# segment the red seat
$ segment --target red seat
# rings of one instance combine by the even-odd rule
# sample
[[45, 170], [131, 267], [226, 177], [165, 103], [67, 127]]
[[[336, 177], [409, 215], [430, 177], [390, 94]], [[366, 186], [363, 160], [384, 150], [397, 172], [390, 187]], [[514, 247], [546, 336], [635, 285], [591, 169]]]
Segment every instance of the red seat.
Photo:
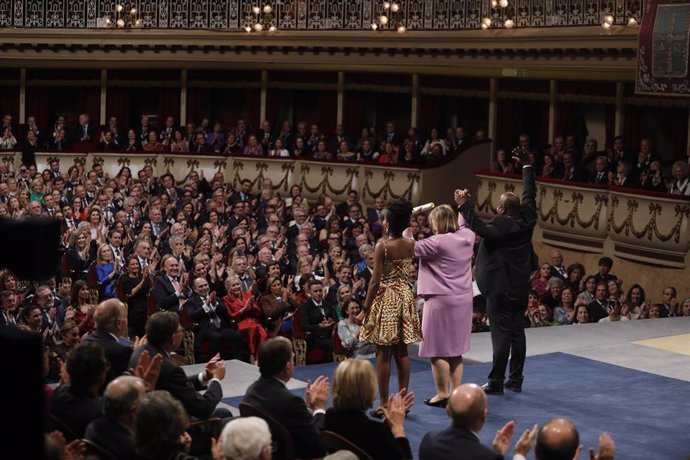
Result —
[[157, 301], [153, 292], [153, 290], [151, 290], [148, 295], [147, 300], [147, 315], [150, 316], [154, 314], [154, 313], [158, 311], [157, 302]]
[[124, 288], [125, 275], [121, 275], [118, 280], [116, 286], [116, 297], [121, 301], [124, 303], [127, 301]]
[[62, 276], [65, 277], [71, 277], [71, 276], [68, 259], [67, 252], [65, 252], [62, 257], [61, 260], [61, 264]]
[[88, 270], [87, 280], [89, 287], [90, 288], [94, 289], [98, 289], [99, 287], [99, 282], [96, 270], [96, 262], [94, 261], [89, 265]]

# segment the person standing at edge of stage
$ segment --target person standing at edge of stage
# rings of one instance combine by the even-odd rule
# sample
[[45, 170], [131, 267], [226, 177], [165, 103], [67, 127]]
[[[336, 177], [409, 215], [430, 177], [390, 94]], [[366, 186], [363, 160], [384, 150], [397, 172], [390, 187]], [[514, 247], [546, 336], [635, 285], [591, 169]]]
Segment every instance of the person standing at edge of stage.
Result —
[[[522, 164], [523, 187], [522, 202], [513, 192], [506, 192], [500, 196], [498, 204], [498, 215], [486, 224], [475, 215], [468, 190], [455, 190], [455, 198], [459, 212], [466, 220], [473, 231], [482, 237], [476, 261], [476, 279], [479, 289], [486, 298], [487, 310], [491, 326], [491, 335], [493, 350], [493, 365], [486, 384], [482, 387], [487, 394], [503, 394], [504, 388], [517, 392], [522, 390], [526, 343], [523, 320], [528, 298], [530, 274], [536, 269], [532, 244], [532, 233], [537, 220], [535, 172], [526, 155], [512, 157], [516, 165]], [[508, 381], [503, 382], [510, 355], [510, 365]]]
[[[450, 392], [462, 383], [463, 369], [462, 355], [469, 351], [472, 322], [473, 293], [471, 263], [475, 235], [463, 217], [448, 205], [442, 205], [430, 211], [429, 220], [434, 236], [415, 242], [414, 253], [419, 260], [419, 270], [417, 294], [424, 298], [422, 333], [424, 340], [419, 349], [419, 356], [430, 358], [436, 390], [435, 396], [424, 400], [425, 404], [434, 407], [446, 407]], [[411, 229], [407, 229], [405, 237], [411, 236]]]

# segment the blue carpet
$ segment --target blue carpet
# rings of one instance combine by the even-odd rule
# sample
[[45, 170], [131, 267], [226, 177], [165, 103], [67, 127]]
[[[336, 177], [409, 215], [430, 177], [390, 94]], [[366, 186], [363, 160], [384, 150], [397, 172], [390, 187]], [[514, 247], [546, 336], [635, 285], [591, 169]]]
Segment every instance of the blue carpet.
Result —
[[[517, 434], [535, 424], [542, 424], [549, 419], [558, 416], [570, 418], [577, 425], [585, 451], [581, 457], [586, 459], [588, 447], [596, 447], [599, 434], [604, 431], [610, 433], [617, 445], [617, 459], [684, 459], [690, 452], [690, 440], [687, 429], [690, 424], [690, 383], [561, 353], [553, 353], [527, 358], [525, 383], [522, 394], [507, 393], [503, 396], [489, 396], [489, 418], [480, 435], [482, 442], [489, 445], [497, 429], [512, 419], [517, 422]], [[416, 457], [421, 439], [426, 432], [445, 428], [449, 423], [444, 410], [425, 406], [422, 399], [433, 395], [433, 381], [429, 365], [419, 360], [412, 360], [411, 388], [416, 394], [416, 402], [406, 422], [406, 431]], [[332, 376], [336, 364], [330, 363], [296, 368], [294, 377], [301, 380], [313, 380], [320, 375]], [[484, 383], [490, 368], [488, 364], [465, 365], [464, 382]], [[224, 402], [237, 407], [243, 398], [226, 398]], [[395, 391], [396, 380], [393, 372], [391, 380], [391, 392]], [[304, 389], [294, 391], [303, 397]]]

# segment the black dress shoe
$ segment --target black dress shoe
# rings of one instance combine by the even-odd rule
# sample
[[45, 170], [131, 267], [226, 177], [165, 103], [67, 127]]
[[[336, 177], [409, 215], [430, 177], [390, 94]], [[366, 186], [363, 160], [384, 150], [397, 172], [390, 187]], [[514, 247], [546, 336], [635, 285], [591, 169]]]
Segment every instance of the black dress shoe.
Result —
[[504, 383], [504, 388], [513, 392], [518, 393], [522, 392], [522, 385], [520, 384], [516, 384], [508, 381]]
[[424, 400], [424, 403], [428, 406], [433, 407], [446, 408], [448, 402], [448, 398], [439, 399], [439, 400], [432, 402], [431, 399], [433, 398], [429, 398]]
[[481, 388], [486, 394], [495, 395], [503, 395], [504, 393], [503, 387], [499, 387], [486, 382]]

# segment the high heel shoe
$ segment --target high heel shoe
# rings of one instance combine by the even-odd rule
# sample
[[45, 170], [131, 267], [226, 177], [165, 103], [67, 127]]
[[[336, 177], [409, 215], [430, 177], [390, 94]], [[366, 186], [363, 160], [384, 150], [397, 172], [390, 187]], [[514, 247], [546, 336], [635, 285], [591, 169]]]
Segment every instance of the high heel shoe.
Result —
[[439, 400], [431, 402], [433, 398], [429, 398], [424, 400], [424, 403], [429, 406], [432, 407], [446, 408], [448, 402], [448, 398], [439, 399]]

